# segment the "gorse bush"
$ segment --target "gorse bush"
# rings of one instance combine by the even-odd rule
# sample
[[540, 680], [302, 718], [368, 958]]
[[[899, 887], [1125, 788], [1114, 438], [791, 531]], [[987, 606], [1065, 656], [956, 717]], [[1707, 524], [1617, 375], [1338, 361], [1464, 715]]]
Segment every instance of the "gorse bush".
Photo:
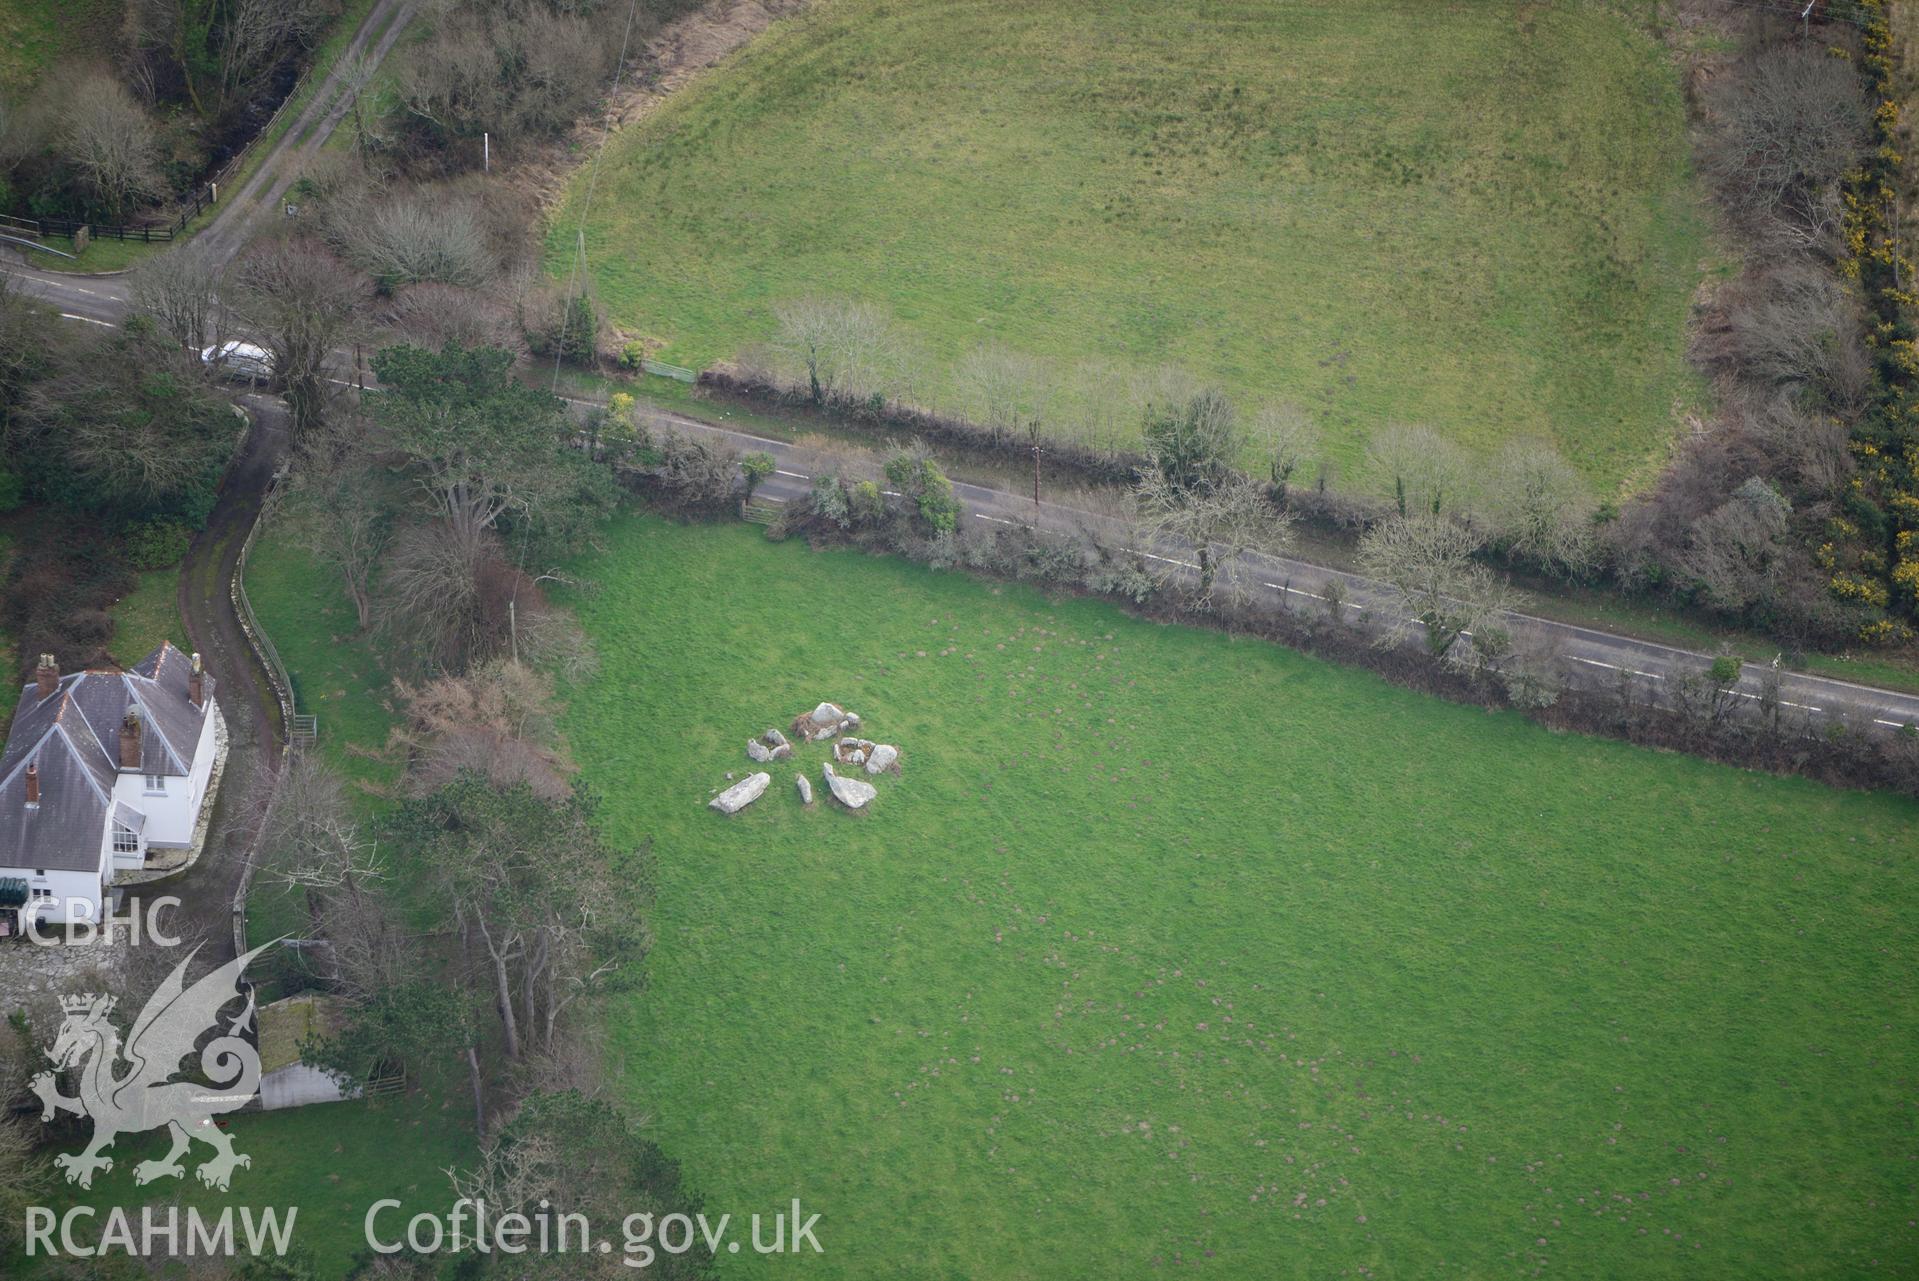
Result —
[[929, 534], [950, 533], [956, 528], [960, 509], [952, 484], [922, 445], [886, 460], [885, 471], [886, 478], [901, 494], [921, 532]]

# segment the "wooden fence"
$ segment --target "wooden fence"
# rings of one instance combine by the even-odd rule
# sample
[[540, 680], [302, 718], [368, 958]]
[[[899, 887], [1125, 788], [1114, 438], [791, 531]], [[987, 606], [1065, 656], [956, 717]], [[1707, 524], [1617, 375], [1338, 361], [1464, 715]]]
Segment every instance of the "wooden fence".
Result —
[[73, 237], [83, 227], [93, 239], [109, 239], [147, 243], [170, 242], [183, 233], [189, 223], [217, 202], [219, 188], [235, 177], [258, 145], [272, 134], [286, 111], [299, 98], [314, 68], [309, 62], [270, 117], [244, 146], [235, 152], [213, 176], [183, 204], [179, 213], [168, 222], [147, 224], [107, 226], [70, 219], [35, 219], [0, 214], [0, 228], [39, 238], [50, 236]]

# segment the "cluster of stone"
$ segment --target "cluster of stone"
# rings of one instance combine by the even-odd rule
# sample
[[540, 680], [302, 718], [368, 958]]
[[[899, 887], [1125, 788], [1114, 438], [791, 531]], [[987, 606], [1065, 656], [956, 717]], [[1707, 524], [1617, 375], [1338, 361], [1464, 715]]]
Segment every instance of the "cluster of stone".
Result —
[[[850, 810], [861, 810], [877, 797], [877, 789], [861, 779], [836, 772], [834, 764], [863, 768], [868, 776], [900, 772], [900, 750], [895, 746], [857, 737], [850, 732], [860, 728], [860, 717], [829, 702], [821, 702], [815, 709], [794, 719], [790, 729], [791, 736], [803, 742], [824, 742], [833, 738], [832, 761], [822, 763], [822, 775], [828, 795]], [[761, 797], [769, 787], [770, 775], [763, 772], [750, 775], [712, 798], [708, 806], [724, 814], [735, 814]], [[794, 745], [788, 734], [771, 727], [745, 745], [748, 758], [755, 763], [764, 764], [793, 759]], [[802, 804], [812, 805], [814, 794], [812, 782], [802, 773], [794, 779]]]

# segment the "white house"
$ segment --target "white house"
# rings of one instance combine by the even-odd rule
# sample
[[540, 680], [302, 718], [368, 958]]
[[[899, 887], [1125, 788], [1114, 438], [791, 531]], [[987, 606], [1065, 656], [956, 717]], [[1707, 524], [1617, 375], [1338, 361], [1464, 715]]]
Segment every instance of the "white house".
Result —
[[31, 915], [48, 924], [99, 919], [116, 874], [144, 869], [157, 855], [190, 847], [203, 808], [211, 802], [209, 782], [215, 766], [218, 713], [213, 678], [204, 671], [198, 653], [190, 657], [164, 643], [130, 671], [88, 670], [61, 676], [52, 655], [42, 655], [33, 682], [24, 688], [0, 761], [0, 936], [18, 933]]

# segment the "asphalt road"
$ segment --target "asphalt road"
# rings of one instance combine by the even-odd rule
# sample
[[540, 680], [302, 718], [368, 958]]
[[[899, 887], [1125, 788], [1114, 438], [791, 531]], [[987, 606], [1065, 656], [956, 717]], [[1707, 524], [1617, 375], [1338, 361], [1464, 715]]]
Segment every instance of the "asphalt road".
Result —
[[[1568, 685], [1591, 689], [1615, 687], [1623, 674], [1640, 681], [1655, 699], [1665, 681], [1708, 667], [1711, 655], [1516, 612], [1502, 621], [1517, 639], [1529, 642], [1556, 656]], [[1338, 597], [1344, 622], [1380, 632], [1401, 622], [1399, 602], [1392, 590], [1362, 576], [1290, 558], [1250, 553], [1234, 567], [1243, 590], [1275, 608], [1326, 610], [1329, 595]], [[1919, 722], [1919, 696], [1813, 675], [1747, 663], [1735, 692], [1756, 708], [1765, 697], [1769, 674], [1777, 683], [1774, 695], [1784, 709], [1818, 719], [1842, 714], [1861, 726], [1887, 733]], [[968, 521], [1031, 526], [1059, 533], [1089, 532], [1122, 544], [1128, 531], [1124, 523], [1107, 516], [973, 484], [954, 484]], [[651, 411], [652, 421], [749, 450], [762, 450], [774, 456], [778, 469], [757, 493], [787, 502], [802, 497], [809, 491], [813, 462], [809, 451], [787, 443], [725, 429], [682, 415]], [[1177, 574], [1196, 577], [1196, 566], [1176, 548], [1137, 549]]]
[[[1556, 655], [1567, 684], [1588, 688], [1611, 687], [1625, 675], [1639, 681], [1655, 699], [1664, 684], [1710, 664], [1709, 654], [1523, 614], [1503, 620], [1514, 636]], [[1326, 610], [1328, 595], [1337, 595], [1345, 622], [1381, 630], [1393, 624], [1399, 607], [1394, 595], [1380, 584], [1350, 573], [1289, 558], [1249, 554], [1235, 567], [1243, 588], [1277, 608]], [[204, 235], [229, 257], [259, 220], [273, 212], [298, 173], [297, 160], [318, 150], [348, 109], [336, 74], [330, 75], [257, 172]], [[1782, 707], [1818, 720], [1840, 715], [1867, 729], [1888, 732], [1919, 723], [1919, 696], [1836, 679], [1747, 663], [1737, 690], [1751, 705], [1760, 705], [1770, 678]], [[124, 277], [74, 276], [0, 258], [0, 268], [23, 290], [52, 304], [63, 318], [76, 323], [111, 327], [126, 312], [128, 294]], [[1124, 525], [1108, 517], [981, 486], [956, 484], [968, 521], [1032, 525], [1054, 532], [1098, 531], [1110, 539], [1124, 537]], [[775, 456], [779, 470], [759, 491], [767, 497], [788, 500], [804, 496], [810, 481], [809, 452], [796, 446], [727, 429], [684, 415], [650, 410], [655, 422], [747, 450], [762, 450]], [[383, 55], [404, 28], [414, 0], [381, 0], [356, 34], [355, 44]], [[1161, 548], [1151, 553], [1177, 575], [1193, 569], [1178, 551]], [[340, 384], [349, 385], [352, 355], [339, 354]], [[394, 18], [376, 43], [371, 35], [390, 12]]]
[[[1585, 688], [1613, 687], [1624, 673], [1643, 682], [1656, 698], [1661, 684], [1710, 664], [1711, 656], [1686, 649], [1525, 614], [1512, 614], [1503, 621], [1513, 634], [1558, 656], [1567, 684]], [[1376, 582], [1351, 573], [1289, 558], [1248, 554], [1236, 569], [1245, 588], [1275, 607], [1325, 609], [1331, 583], [1345, 620], [1364, 627], [1383, 628], [1398, 610], [1394, 594]], [[1919, 723], [1919, 696], [1784, 669], [1771, 672], [1782, 707], [1818, 719], [1840, 714], [1867, 728], [1886, 732]], [[1043, 501], [1036, 507], [1030, 496], [956, 483], [968, 520], [1029, 525], [1056, 532], [1097, 531], [1110, 539], [1124, 536], [1124, 525], [1109, 517]], [[790, 500], [804, 496], [810, 484], [811, 454], [801, 447], [728, 429], [682, 414], [648, 410], [653, 422], [745, 450], [762, 450], [774, 456], [779, 469], [758, 491], [768, 498]], [[112, 324], [126, 310], [125, 289], [119, 280], [78, 277], [16, 267], [6, 269], [28, 290], [58, 306], [62, 315], [79, 323]], [[1736, 691], [1756, 706], [1762, 700], [1769, 675], [1761, 664], [1748, 663]], [[1176, 573], [1192, 570], [1178, 552], [1157, 548], [1155, 553]], [[350, 383], [351, 354], [340, 353], [341, 384]]]
[[365, 52], [377, 66], [405, 30], [415, 7], [415, 0], [379, 0], [362, 21], [347, 49], [337, 58], [301, 111], [239, 190], [222, 198], [213, 222], [198, 234], [198, 242], [210, 248], [221, 262], [231, 261], [263, 221], [284, 216], [285, 196], [304, 170], [304, 162], [319, 153], [352, 105], [351, 97], [343, 91], [345, 67]]

